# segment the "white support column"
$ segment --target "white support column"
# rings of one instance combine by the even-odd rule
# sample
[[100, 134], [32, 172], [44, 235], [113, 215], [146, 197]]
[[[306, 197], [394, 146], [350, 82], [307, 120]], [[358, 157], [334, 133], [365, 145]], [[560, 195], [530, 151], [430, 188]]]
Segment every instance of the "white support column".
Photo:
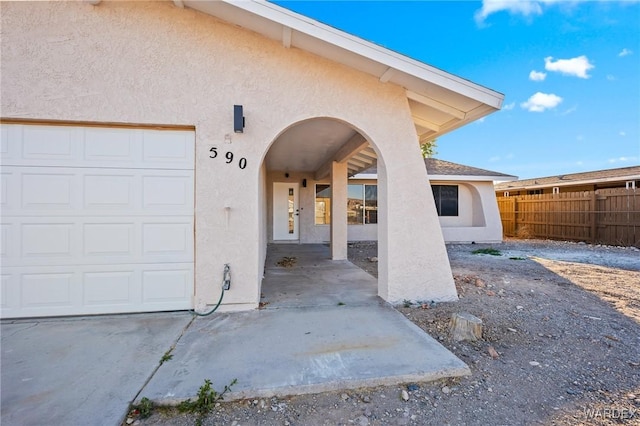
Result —
[[331, 242], [331, 252], [332, 260], [347, 260], [347, 188], [348, 182], [347, 167], [347, 163], [340, 163], [333, 161], [331, 167], [331, 220], [330, 224]]

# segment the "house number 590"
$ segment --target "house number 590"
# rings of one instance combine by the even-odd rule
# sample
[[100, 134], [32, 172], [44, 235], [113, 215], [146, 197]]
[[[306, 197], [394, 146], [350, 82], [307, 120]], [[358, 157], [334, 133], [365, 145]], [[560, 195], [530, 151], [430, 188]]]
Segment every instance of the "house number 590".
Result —
[[[230, 151], [229, 151], [224, 154], [225, 162], [226, 164], [230, 164], [233, 162], [234, 158], [234, 154]], [[245, 169], [247, 165], [247, 159], [243, 157], [238, 160], [238, 165], [240, 169]], [[217, 158], [218, 154], [217, 147], [213, 147], [210, 149], [210, 153], [209, 157], [213, 159]]]

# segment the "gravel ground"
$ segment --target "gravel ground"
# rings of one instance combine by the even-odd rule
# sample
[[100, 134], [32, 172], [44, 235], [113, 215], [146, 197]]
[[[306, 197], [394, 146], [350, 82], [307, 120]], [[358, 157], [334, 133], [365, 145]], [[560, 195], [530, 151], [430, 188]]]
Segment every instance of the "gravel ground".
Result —
[[[464, 378], [300, 396], [219, 403], [208, 417], [202, 420], [203, 425], [458, 425], [589, 425], [611, 424], [640, 425], [640, 250], [633, 248], [620, 248], [564, 242], [528, 240], [523, 241], [510, 240], [498, 245], [449, 245], [448, 250], [460, 301], [433, 305], [428, 300], [397, 307], [400, 312], [443, 344], [471, 367], [472, 375]], [[484, 321], [483, 339], [475, 342], [454, 342], [450, 340], [449, 325], [451, 314], [468, 312]], [[349, 256], [353, 262], [375, 276], [377, 264], [369, 259], [376, 256], [376, 243], [350, 243]], [[198, 417], [179, 413], [172, 409], [156, 409], [150, 418], [135, 423], [139, 424], [193, 425]], [[475, 249], [496, 248], [501, 255], [472, 254]]]

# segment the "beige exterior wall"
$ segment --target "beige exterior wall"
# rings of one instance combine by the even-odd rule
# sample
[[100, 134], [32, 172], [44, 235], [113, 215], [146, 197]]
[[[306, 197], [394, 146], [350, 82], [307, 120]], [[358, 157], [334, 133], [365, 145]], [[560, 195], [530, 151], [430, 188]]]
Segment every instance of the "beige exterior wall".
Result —
[[458, 185], [459, 217], [439, 217], [444, 239], [447, 243], [467, 243], [472, 242], [483, 243], [502, 242], [502, 225], [494, 189], [493, 182], [473, 181], [430, 181], [434, 185]]
[[[381, 83], [375, 78], [296, 49], [285, 49], [281, 44], [189, 9], [178, 9], [169, 2], [101, 2], [97, 7], [83, 2], [2, 2], [1, 116], [5, 118], [36, 119], [107, 123], [125, 123], [196, 126], [195, 282], [195, 308], [216, 302], [220, 292], [217, 282], [225, 263], [231, 263], [233, 280], [232, 290], [225, 294], [224, 310], [257, 308], [269, 230], [269, 177], [262, 160], [279, 134], [301, 120], [318, 117], [332, 117], [350, 124], [374, 145], [379, 157], [379, 207], [382, 220], [377, 229], [380, 248], [379, 295], [392, 302], [413, 299], [453, 300], [457, 297], [429, 186], [415, 186], [414, 182], [427, 180], [403, 87]], [[245, 169], [208, 156], [212, 145], [248, 161]], [[243, 134], [233, 134], [233, 104], [243, 104], [247, 124]]]

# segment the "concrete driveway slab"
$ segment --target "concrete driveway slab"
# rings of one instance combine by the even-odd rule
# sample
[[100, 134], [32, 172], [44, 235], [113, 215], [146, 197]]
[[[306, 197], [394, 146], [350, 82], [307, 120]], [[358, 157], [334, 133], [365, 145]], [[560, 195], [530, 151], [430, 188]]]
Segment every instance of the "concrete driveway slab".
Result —
[[187, 398], [193, 398], [206, 379], [210, 379], [218, 392], [234, 379], [238, 379], [227, 399], [279, 396], [428, 380], [470, 374], [467, 366], [432, 338], [383, 301], [374, 305], [262, 310], [240, 313], [228, 313], [197, 319], [184, 334], [173, 353], [173, 359], [162, 366], [139, 395], [163, 403], [174, 403]]
[[6, 321], [1, 323], [1, 422], [3, 426], [16, 425], [118, 425], [123, 419], [129, 404], [156, 368], [162, 356], [176, 341], [193, 318], [187, 313], [152, 314]]

